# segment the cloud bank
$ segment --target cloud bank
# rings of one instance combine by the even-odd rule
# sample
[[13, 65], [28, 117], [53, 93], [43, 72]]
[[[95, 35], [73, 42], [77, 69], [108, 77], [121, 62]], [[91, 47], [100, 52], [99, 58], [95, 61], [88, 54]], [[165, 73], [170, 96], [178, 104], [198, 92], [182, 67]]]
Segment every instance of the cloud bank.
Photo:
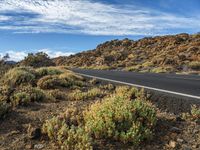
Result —
[[174, 31], [177, 29], [186, 29], [191, 30], [200, 28], [200, 18], [196, 16], [192, 17], [179, 16], [175, 14], [172, 14], [135, 6], [122, 6], [120, 7], [115, 5], [98, 2], [94, 2], [90, 0], [0, 0], [0, 30], [11, 30], [16, 33], [47, 33], [51, 32], [60, 33], [85, 34], [92, 35], [150, 35], [165, 34], [170, 32], [168, 31]]
[[[0, 53], [0, 56], [4, 56], [7, 52], [7, 55], [8, 53], [10, 57], [9, 60], [15, 61], [17, 62], [23, 60], [28, 54], [28, 52], [24, 51], [15, 51], [12, 50], [8, 51], [5, 53]], [[43, 49], [35, 51], [38, 52], [43, 52], [47, 54], [49, 54], [47, 55], [51, 58], [55, 58], [61, 56], [68, 56], [74, 54], [73, 52], [69, 52], [55, 51], [48, 49]]]

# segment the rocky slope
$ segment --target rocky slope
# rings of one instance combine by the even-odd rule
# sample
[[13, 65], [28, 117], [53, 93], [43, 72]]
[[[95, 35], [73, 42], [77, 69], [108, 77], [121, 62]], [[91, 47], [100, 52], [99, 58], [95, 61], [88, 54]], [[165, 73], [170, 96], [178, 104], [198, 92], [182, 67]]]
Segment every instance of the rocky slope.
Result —
[[53, 60], [58, 65], [65, 65], [73, 67], [79, 67], [95, 69], [122, 69], [130, 71], [151, 72], [186, 72], [199, 73], [200, 69], [200, 34], [195, 34], [191, 35], [184, 33], [183, 34], [162, 36], [151, 37], [145, 38], [135, 41], [127, 39], [120, 40], [116, 40], [108, 41], [104, 43], [97, 46], [96, 49], [87, 51], [74, 55], [67, 57], [59, 57]]

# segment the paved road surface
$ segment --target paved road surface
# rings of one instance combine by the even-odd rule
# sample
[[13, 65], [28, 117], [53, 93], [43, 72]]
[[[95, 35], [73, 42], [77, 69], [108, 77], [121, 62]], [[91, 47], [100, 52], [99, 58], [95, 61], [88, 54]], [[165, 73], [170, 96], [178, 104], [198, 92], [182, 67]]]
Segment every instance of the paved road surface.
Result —
[[84, 76], [93, 77], [103, 80], [119, 83], [138, 87], [143, 87], [143, 88], [155, 91], [163, 92], [168, 94], [180, 96], [188, 98], [196, 99], [200, 100], [200, 76], [196, 75], [185, 75], [165, 74], [144, 73], [140, 73], [121, 71], [116, 71], [96, 70], [76, 69], [71, 69], [75, 72], [80, 74]]

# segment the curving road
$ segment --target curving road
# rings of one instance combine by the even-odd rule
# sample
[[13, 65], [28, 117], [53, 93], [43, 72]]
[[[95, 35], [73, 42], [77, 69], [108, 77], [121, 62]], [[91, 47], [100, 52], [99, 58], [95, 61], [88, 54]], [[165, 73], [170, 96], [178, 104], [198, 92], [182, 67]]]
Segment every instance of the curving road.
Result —
[[141, 87], [150, 90], [167, 93], [167, 94], [179, 96], [189, 98], [196, 99], [200, 100], [200, 76], [196, 75], [186, 75], [166, 74], [145, 73], [140, 73], [121, 71], [117, 71], [97, 70], [77, 69], [72, 69], [72, 71], [84, 76], [95, 78], [102, 80], [128, 85], [137, 87]]

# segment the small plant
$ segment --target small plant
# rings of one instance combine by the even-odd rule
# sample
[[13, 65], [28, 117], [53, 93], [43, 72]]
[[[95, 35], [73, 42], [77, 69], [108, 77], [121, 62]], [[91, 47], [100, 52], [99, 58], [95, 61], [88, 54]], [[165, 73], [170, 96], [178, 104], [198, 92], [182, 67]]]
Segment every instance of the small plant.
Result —
[[195, 106], [197, 105], [192, 105], [191, 108], [191, 112], [189, 113], [183, 113], [182, 116], [183, 119], [191, 121], [200, 122], [200, 107]]
[[67, 111], [66, 111], [58, 117], [63, 118], [65, 118], [65, 121], [67, 125], [72, 126], [70, 125], [79, 126], [83, 124], [83, 117], [82, 110], [77, 108], [78, 107], [71, 107], [73, 108], [68, 108]]
[[40, 89], [34, 87], [28, 86], [24, 87], [23, 87], [14, 92], [13, 96], [11, 98], [11, 102], [14, 106], [21, 105], [25, 105], [31, 102], [38, 101], [44, 101], [46, 98], [46, 96], [44, 92]]
[[42, 77], [48, 75], [58, 75], [63, 73], [61, 70], [61, 69], [54, 67], [44, 67], [36, 69], [36, 73], [38, 77]]
[[83, 128], [79, 127], [72, 126], [68, 126], [63, 118], [55, 117], [54, 117], [51, 119], [46, 121], [44, 125], [43, 126], [42, 131], [45, 135], [46, 133], [50, 139], [60, 145], [61, 149], [66, 150], [80, 149], [81, 150], [91, 150], [92, 148], [92, 144], [91, 139], [88, 134]]
[[106, 139], [111, 138], [124, 143], [130, 142], [134, 144], [135, 146], [142, 142], [143, 140], [148, 139], [152, 136], [154, 127], [156, 123], [156, 112], [150, 103], [145, 100], [141, 100], [140, 98], [132, 99], [132, 96], [135, 90], [128, 90], [128, 87], [122, 88], [122, 87], [117, 90], [115, 94], [107, 98], [101, 102], [97, 102], [91, 105], [89, 109], [84, 112], [85, 127], [86, 131], [93, 135], [96, 139], [102, 138]]
[[93, 85], [95, 85], [99, 83], [99, 81], [95, 78], [92, 79], [88, 82]]
[[79, 90], [75, 90], [74, 92], [69, 94], [68, 97], [70, 100], [74, 100], [77, 101], [82, 100], [86, 100], [93, 99], [97, 97], [102, 97], [104, 95], [103, 91], [102, 91], [98, 88], [94, 88], [86, 92], [83, 92]]
[[39, 87], [42, 89], [55, 89], [59, 87], [67, 87], [71, 84], [64, 79], [63, 78], [59, 78], [59, 76], [55, 75], [48, 75], [46, 76], [45, 76], [38, 80], [37, 85]]
[[8, 103], [0, 101], [0, 119], [4, 118], [4, 117], [11, 109], [11, 107]]
[[112, 84], [107, 84], [105, 85], [100, 85], [100, 87], [99, 88], [107, 91], [111, 91], [115, 90], [115, 86]]
[[53, 90], [51, 90], [47, 91], [47, 94], [51, 97], [52, 97], [57, 100], [61, 100], [66, 98], [66, 94], [63, 92], [57, 89]]

